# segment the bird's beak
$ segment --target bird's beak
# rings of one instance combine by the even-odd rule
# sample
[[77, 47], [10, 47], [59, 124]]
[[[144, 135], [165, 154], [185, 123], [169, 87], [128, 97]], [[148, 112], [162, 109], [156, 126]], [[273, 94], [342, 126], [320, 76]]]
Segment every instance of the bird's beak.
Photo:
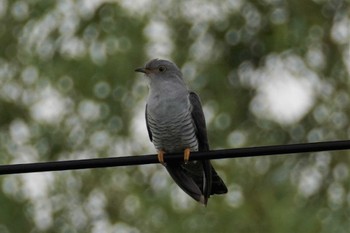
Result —
[[145, 73], [147, 73], [147, 69], [143, 67], [141, 67], [136, 69], [135, 68], [135, 72], [139, 72], [147, 74]]

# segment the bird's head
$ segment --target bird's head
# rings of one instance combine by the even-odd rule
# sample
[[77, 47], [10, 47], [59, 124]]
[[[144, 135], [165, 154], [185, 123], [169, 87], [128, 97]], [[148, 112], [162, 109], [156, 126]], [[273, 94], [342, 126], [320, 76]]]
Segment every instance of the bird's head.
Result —
[[173, 62], [166, 60], [158, 59], [154, 59], [148, 62], [144, 65], [146, 66], [135, 69], [136, 72], [140, 72], [143, 73], [152, 80], [153, 79], [165, 79], [177, 77], [182, 79], [182, 74], [178, 67]]

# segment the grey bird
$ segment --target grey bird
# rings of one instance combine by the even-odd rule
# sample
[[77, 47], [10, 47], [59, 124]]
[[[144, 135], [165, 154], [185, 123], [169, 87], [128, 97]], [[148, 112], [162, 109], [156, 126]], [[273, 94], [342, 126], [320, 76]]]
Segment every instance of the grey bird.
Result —
[[[167, 60], [153, 59], [143, 67], [134, 71], [143, 73], [148, 77], [149, 91], [145, 114], [148, 133], [150, 138], [158, 152], [158, 159], [166, 168], [168, 172], [181, 189], [194, 199], [202, 204], [206, 205], [211, 194], [222, 194], [227, 193], [227, 187], [214, 169], [209, 160], [199, 161], [189, 161], [190, 151], [209, 151], [209, 147], [205, 120], [199, 96], [195, 93], [188, 90], [184, 81], [182, 73], [175, 64]], [[171, 153], [180, 153], [184, 153], [184, 161], [164, 163], [164, 154]]]

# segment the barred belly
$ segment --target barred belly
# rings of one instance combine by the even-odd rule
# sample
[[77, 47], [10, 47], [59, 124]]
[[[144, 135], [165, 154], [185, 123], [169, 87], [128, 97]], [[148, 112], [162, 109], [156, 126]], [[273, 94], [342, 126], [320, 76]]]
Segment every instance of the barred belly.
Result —
[[152, 140], [157, 150], [163, 150], [168, 153], [174, 153], [183, 151], [186, 148], [190, 148], [191, 151], [198, 151], [198, 143], [195, 131], [195, 125], [194, 125], [190, 111], [186, 111], [177, 115], [166, 118], [156, 118], [151, 114], [147, 114], [148, 123], [150, 130], [152, 134]]

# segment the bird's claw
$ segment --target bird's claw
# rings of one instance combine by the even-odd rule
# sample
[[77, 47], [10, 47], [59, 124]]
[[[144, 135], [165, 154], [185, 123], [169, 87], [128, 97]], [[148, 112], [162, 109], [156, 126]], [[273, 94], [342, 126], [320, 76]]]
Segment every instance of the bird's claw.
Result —
[[164, 151], [163, 150], [159, 150], [158, 153], [158, 155], [157, 155], [159, 163], [160, 163], [164, 166], [166, 166], [166, 163], [164, 161]]
[[187, 164], [189, 160], [190, 156], [190, 152], [191, 152], [189, 148], [186, 148], [184, 151], [184, 163]]

